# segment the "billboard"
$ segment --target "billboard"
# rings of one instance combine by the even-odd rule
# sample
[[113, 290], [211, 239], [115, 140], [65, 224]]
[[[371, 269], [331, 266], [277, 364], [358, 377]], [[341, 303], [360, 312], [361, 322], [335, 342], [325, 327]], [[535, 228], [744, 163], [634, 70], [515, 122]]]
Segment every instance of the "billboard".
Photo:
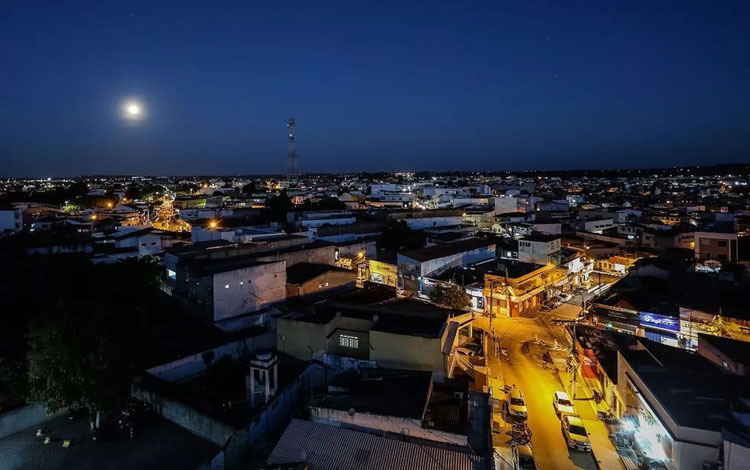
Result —
[[680, 323], [678, 318], [662, 315], [646, 312], [640, 312], [640, 325], [644, 327], [658, 328], [678, 332], [680, 331]]

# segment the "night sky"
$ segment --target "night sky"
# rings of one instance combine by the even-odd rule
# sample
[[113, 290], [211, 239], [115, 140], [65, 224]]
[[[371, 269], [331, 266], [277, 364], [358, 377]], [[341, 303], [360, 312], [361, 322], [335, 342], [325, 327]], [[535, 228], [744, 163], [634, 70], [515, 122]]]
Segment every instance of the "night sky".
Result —
[[[750, 1], [592, 1], [588, 2], [472, 1], [243, 1], [239, 2], [185, 1], [22, 1], [0, 2], [0, 176], [56, 176], [90, 173], [129, 174], [237, 174], [282, 172], [286, 162], [286, 119], [296, 116], [299, 166], [305, 172], [429, 170], [564, 169], [684, 165], [750, 161]], [[135, 124], [123, 119], [119, 109], [126, 98], [139, 98], [148, 114]]]

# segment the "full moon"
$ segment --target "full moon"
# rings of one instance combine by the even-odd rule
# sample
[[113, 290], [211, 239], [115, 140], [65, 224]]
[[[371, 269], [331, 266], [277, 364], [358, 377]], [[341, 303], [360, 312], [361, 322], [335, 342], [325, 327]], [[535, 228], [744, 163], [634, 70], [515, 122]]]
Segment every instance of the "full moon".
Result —
[[126, 120], [131, 122], [143, 120], [145, 116], [145, 110], [144, 106], [140, 101], [133, 99], [129, 99], [122, 102], [120, 110], [121, 110], [121, 117]]

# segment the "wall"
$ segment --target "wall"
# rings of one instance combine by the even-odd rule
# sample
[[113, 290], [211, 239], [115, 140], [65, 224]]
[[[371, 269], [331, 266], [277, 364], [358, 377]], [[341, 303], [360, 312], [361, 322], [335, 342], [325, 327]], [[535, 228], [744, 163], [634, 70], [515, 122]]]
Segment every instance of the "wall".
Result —
[[255, 311], [285, 298], [286, 274], [286, 266], [285, 261], [273, 262], [225, 272], [215, 273], [213, 277], [213, 304], [214, 322], [246, 313]]
[[332, 245], [295, 251], [276, 253], [269, 253], [257, 257], [258, 261], [286, 261], [286, 268], [291, 267], [301, 262], [334, 265], [335, 261], [335, 255], [336, 247]]
[[286, 294], [287, 298], [291, 297], [300, 296], [321, 292], [339, 287], [348, 284], [355, 283], [357, 275], [355, 271], [330, 271], [300, 284], [287, 284], [286, 289]]
[[16, 224], [16, 219], [14, 210], [4, 210], [0, 212], [0, 232], [7, 231], [16, 231], [18, 228]]
[[66, 410], [61, 410], [55, 413], [48, 415], [43, 405], [30, 405], [19, 408], [0, 414], [0, 439], [24, 430], [33, 426], [39, 425], [45, 422], [50, 418], [64, 414]]
[[277, 318], [277, 348], [282, 352], [293, 356], [299, 359], [308, 361], [312, 358], [319, 357], [325, 352], [327, 332], [325, 324], [298, 321], [284, 318]]
[[[444, 271], [453, 267], [466, 266], [470, 264], [494, 258], [496, 252], [495, 245], [492, 245], [476, 249], [439, 258], [426, 261], [421, 263], [421, 276], [436, 275]], [[399, 265], [402, 257], [408, 260], [408, 258], [398, 253]]]
[[255, 352], [258, 349], [265, 349], [272, 348], [275, 344], [275, 337], [274, 333], [270, 332], [253, 337], [232, 342], [167, 363], [150, 368], [146, 372], [155, 377], [168, 382], [173, 382], [178, 380], [201, 372], [206, 369], [206, 364], [203, 358], [205, 353], [212, 352], [214, 357], [213, 362], [226, 355], [235, 358]]
[[189, 406], [169, 397], [149, 386], [134, 384], [131, 391], [133, 397], [151, 404], [154, 411], [183, 428], [219, 446], [223, 446], [236, 430], [229, 425], [218, 421]]
[[728, 441], [724, 441], [724, 470], [745, 470], [750, 468], [750, 448]]
[[446, 361], [441, 349], [441, 339], [401, 335], [377, 331], [370, 331], [370, 342], [372, 346], [370, 353], [370, 359], [376, 361], [380, 367], [389, 368], [431, 371], [441, 373], [446, 373]]
[[368, 260], [369, 266], [369, 281], [393, 287], [397, 287], [398, 271], [396, 266], [392, 264], [374, 260]]
[[462, 221], [462, 215], [458, 215], [456, 216], [443, 216], [435, 217], [413, 218], [406, 218], [402, 220], [413, 230], [422, 230], [428, 228], [446, 226], [450, 226], [461, 225]]
[[407, 435], [411, 437], [425, 439], [438, 442], [462, 446], [468, 446], [467, 436], [431, 429], [424, 429], [421, 424], [421, 420], [392, 416], [386, 416], [375, 414], [355, 411], [353, 416], [349, 415], [348, 411], [317, 407], [310, 407], [310, 421], [336, 426], [346, 425], [350, 427], [357, 427]]

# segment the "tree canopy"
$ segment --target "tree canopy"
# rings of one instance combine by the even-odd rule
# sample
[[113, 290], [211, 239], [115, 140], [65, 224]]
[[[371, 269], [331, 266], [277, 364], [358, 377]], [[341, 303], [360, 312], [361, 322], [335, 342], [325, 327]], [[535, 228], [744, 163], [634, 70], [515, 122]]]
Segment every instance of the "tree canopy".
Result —
[[459, 310], [468, 310], [471, 306], [471, 301], [470, 297], [460, 286], [437, 284], [430, 292], [429, 296], [431, 301], [437, 304], [442, 305]]

